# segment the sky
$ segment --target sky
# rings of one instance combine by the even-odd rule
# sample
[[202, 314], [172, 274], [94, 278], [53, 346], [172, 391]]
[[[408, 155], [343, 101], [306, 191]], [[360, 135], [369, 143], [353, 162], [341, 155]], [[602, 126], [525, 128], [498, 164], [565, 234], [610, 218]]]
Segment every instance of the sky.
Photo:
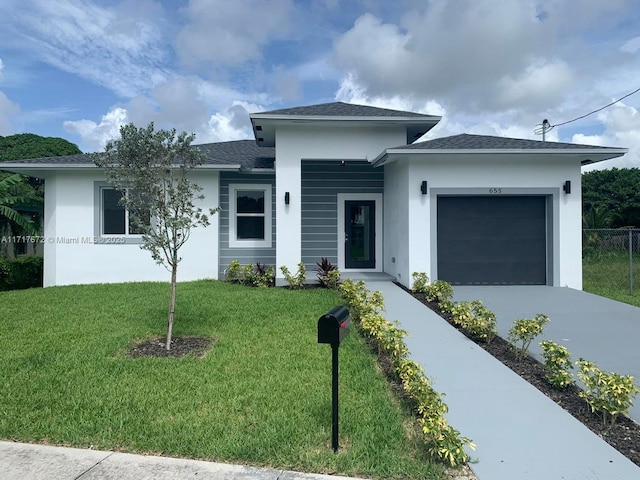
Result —
[[[85, 152], [100, 151], [108, 140], [117, 137], [121, 125], [131, 122], [143, 127], [153, 120], [158, 127], [196, 133], [196, 143], [253, 138], [248, 113], [337, 101], [441, 115], [443, 121], [421, 140], [463, 133], [542, 139], [535, 131], [545, 118], [554, 126], [591, 112], [640, 88], [640, 0], [107, 0], [0, 0], [0, 136], [26, 132], [66, 138]], [[640, 92], [593, 115], [552, 129], [546, 140], [629, 148], [629, 153], [621, 158], [597, 164], [597, 168], [640, 167]]]

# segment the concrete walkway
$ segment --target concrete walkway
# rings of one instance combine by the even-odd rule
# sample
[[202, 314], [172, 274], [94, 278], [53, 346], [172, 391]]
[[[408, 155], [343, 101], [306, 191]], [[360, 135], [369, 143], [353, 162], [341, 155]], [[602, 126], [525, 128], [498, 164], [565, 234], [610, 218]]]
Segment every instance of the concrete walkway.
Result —
[[[531, 318], [539, 313], [547, 314], [551, 320], [544, 330], [543, 338], [567, 346], [574, 361], [581, 357], [594, 362], [603, 370], [633, 375], [640, 383], [640, 308], [574, 289], [544, 286], [456, 286], [455, 291], [455, 300], [481, 300], [496, 316], [500, 335], [505, 339], [514, 320], [522, 318]], [[640, 424], [640, 395], [630, 410], [630, 417]], [[536, 359], [541, 360], [539, 344], [540, 339], [533, 342], [530, 349]]]
[[0, 441], [0, 479], [5, 480], [183, 480], [189, 479], [210, 480], [355, 480], [347, 477], [311, 474], [192, 460], [152, 456], [145, 456], [113, 452], [26, 444]]
[[446, 393], [445, 400], [449, 407], [448, 419], [452, 425], [475, 442], [478, 448], [470, 454], [479, 461], [471, 466], [480, 480], [563, 479], [626, 480], [640, 478], [640, 469], [558, 406], [551, 400], [471, 341], [426, 307], [392, 283], [371, 281], [366, 283], [369, 290], [380, 290], [384, 296], [386, 309], [385, 317], [389, 320], [397, 320], [410, 335], [406, 340], [413, 359], [422, 364], [438, 391]]

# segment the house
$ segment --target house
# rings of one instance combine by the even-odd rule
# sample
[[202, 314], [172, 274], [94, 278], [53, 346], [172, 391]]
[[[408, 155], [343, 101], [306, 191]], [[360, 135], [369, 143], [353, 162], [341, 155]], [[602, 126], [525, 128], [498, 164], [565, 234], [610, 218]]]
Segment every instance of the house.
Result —
[[[294, 271], [301, 260], [310, 270], [321, 257], [327, 257], [344, 272], [386, 274], [409, 287], [413, 271], [425, 272], [433, 279], [443, 279], [455, 284], [537, 284], [581, 288], [581, 166], [625, 155], [626, 149], [464, 134], [414, 143], [437, 124], [441, 117], [337, 102], [251, 114], [254, 139], [199, 145], [208, 159], [195, 173], [206, 197], [202, 207], [222, 207], [209, 227], [197, 229], [183, 249], [179, 279], [223, 278], [228, 264], [236, 258], [243, 264], [257, 261]], [[2, 169], [45, 178], [44, 286], [82, 283], [167, 280], [166, 270], [154, 263], [148, 253], [138, 248], [142, 239], [127, 229], [127, 214], [117, 203], [117, 197], [100, 171], [84, 154], [9, 162]], [[277, 267], [277, 284], [285, 283]]]

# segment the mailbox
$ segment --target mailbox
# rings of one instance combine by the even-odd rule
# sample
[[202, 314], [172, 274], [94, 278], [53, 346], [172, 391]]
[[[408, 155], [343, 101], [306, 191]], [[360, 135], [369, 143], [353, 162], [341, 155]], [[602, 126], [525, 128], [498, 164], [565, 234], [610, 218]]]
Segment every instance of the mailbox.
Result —
[[336, 306], [318, 319], [318, 343], [337, 345], [341, 343], [348, 333], [350, 328], [350, 315], [348, 309], [343, 306]]

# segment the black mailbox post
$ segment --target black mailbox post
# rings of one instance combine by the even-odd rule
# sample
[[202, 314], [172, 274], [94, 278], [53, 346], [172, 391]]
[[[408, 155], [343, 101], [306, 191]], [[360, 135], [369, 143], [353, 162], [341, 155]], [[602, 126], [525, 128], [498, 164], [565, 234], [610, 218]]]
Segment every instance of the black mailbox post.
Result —
[[323, 344], [330, 344], [332, 349], [332, 447], [334, 452], [337, 452], [338, 447], [338, 353], [339, 345], [347, 335], [350, 329], [350, 315], [347, 308], [343, 306], [338, 306], [321, 316], [318, 320], [318, 343]]

